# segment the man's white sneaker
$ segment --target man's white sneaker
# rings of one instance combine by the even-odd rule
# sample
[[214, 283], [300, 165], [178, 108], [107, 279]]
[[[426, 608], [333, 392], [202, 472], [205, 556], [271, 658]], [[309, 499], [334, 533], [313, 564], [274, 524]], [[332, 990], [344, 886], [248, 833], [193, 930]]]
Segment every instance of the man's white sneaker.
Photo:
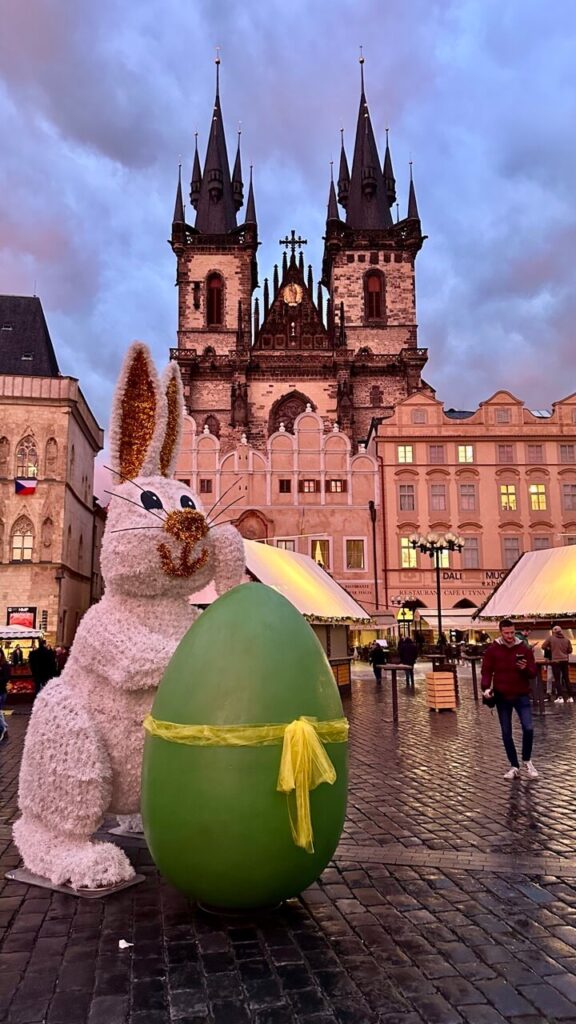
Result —
[[567, 703], [574, 703], [574, 699], [571, 697], [570, 696], [567, 700]]
[[509, 771], [505, 773], [504, 778], [506, 780], [512, 780], [518, 778], [520, 773], [518, 768], [512, 767]]
[[561, 697], [559, 697], [554, 700], [554, 703], [564, 703], [564, 699]]
[[524, 764], [528, 778], [535, 779], [539, 777], [539, 774], [532, 762], [533, 761], [525, 761]]

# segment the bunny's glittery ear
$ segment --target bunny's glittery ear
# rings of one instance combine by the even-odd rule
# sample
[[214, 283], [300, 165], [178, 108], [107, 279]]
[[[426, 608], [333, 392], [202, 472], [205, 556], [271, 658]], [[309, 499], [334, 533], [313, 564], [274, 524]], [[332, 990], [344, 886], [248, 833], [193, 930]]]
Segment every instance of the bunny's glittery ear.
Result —
[[181, 442], [184, 415], [185, 411], [183, 389], [179, 367], [176, 362], [171, 361], [163, 372], [161, 380], [161, 386], [165, 396], [167, 413], [165, 433], [160, 454], [159, 472], [164, 476], [169, 477], [174, 475], [175, 465]]
[[138, 476], [148, 476], [157, 474], [159, 470], [160, 453], [166, 429], [167, 412], [164, 394], [148, 348], [142, 342], [134, 342], [130, 347], [126, 356], [115, 391], [110, 426], [110, 452], [112, 468], [121, 479], [132, 479]]

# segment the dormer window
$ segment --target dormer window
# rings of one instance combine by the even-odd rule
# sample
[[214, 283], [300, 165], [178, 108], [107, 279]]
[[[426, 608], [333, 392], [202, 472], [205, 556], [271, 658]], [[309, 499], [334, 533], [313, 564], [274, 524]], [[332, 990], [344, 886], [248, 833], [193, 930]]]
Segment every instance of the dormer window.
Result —
[[224, 287], [222, 277], [216, 273], [208, 275], [206, 282], [206, 296], [207, 326], [221, 326], [223, 323], [223, 307]]
[[384, 318], [385, 305], [384, 290], [384, 278], [381, 272], [377, 271], [369, 271], [365, 277], [365, 321], [371, 321], [375, 320], [380, 321]]

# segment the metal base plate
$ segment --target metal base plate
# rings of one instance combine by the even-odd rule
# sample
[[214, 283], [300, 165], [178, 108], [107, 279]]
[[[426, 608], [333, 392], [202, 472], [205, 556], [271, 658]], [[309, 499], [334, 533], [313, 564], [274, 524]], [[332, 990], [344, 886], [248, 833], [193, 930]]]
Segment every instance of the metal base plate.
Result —
[[55, 885], [47, 878], [34, 874], [26, 868], [19, 868], [6, 872], [5, 877], [10, 880], [51, 890], [57, 892], [86, 899], [99, 899], [116, 893], [145, 881], [145, 876], [137, 874], [130, 880], [110, 886], [93, 889], [75, 889], [68, 885]]

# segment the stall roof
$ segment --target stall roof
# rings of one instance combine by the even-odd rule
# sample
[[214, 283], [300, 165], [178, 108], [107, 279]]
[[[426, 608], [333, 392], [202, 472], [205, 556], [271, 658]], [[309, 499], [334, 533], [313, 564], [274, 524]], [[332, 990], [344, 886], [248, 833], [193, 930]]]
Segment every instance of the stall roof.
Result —
[[528, 620], [569, 618], [576, 619], [576, 546], [564, 546], [525, 553], [519, 560], [476, 614], [479, 621], [483, 621], [487, 618], [498, 619], [509, 616]]
[[[442, 629], [457, 629], [463, 631], [467, 631], [473, 629], [480, 629], [483, 627], [477, 622], [473, 621], [471, 617], [475, 610], [474, 608], [456, 609], [442, 609]], [[424, 621], [433, 629], [438, 629], [438, 609], [419, 608], [420, 621]]]
[[38, 639], [44, 637], [42, 630], [16, 625], [0, 626], [0, 640], [19, 640]]
[[[331, 576], [307, 555], [286, 551], [271, 545], [245, 540], [246, 565], [249, 572], [260, 582], [274, 588], [291, 602], [305, 617], [314, 622], [330, 622], [369, 623], [370, 616]], [[210, 604], [217, 598], [215, 589], [212, 585], [191, 597], [192, 604]]]

